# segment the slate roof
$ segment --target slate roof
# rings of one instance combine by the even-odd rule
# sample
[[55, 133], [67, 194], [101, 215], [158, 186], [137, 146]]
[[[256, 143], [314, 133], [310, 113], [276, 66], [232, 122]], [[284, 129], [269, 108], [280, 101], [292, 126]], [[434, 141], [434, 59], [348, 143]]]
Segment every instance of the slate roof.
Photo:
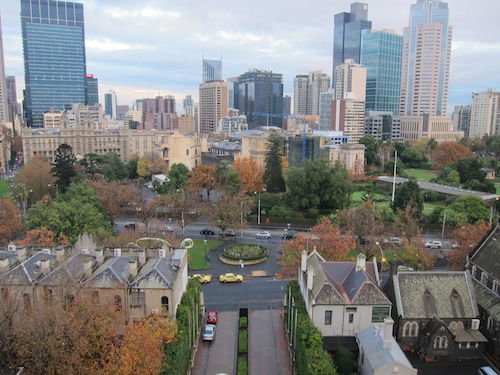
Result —
[[497, 225], [495, 229], [488, 234], [471, 258], [470, 261], [500, 281], [500, 226]]
[[464, 272], [434, 272], [403, 272], [393, 276], [394, 290], [396, 302], [397, 314], [404, 318], [430, 318], [437, 317], [441, 319], [448, 318], [476, 318], [478, 314], [475, 297], [472, 284], [472, 280], [468, 271]]
[[90, 260], [92, 264], [91, 267], [94, 268], [97, 263], [95, 257], [91, 255], [79, 253], [69, 258], [66, 262], [63, 262], [45, 277], [39, 281], [39, 285], [52, 285], [65, 284], [63, 285], [72, 284], [79, 284], [86, 276], [84, 269], [84, 260]]
[[473, 279], [473, 284], [477, 302], [483, 309], [487, 311], [488, 315], [491, 316], [499, 322], [500, 322], [500, 298], [480, 283]]
[[0, 279], [0, 284], [21, 285], [31, 285], [35, 281], [36, 281], [43, 276], [39, 266], [39, 262], [45, 260], [49, 260], [51, 270], [56, 263], [57, 259], [56, 255], [39, 252], [28, 258], [24, 261], [5, 274]]
[[8, 259], [9, 261], [9, 270], [13, 268], [12, 267], [20, 262], [19, 258], [18, 258], [16, 253], [11, 251], [0, 251], [0, 259]]
[[114, 287], [128, 285], [131, 276], [129, 265], [129, 261], [135, 260], [138, 263], [138, 256], [121, 256], [117, 257], [113, 257], [106, 260], [95, 270], [92, 276], [84, 284], [90, 284], [94, 287], [101, 288], [112, 288]]
[[[372, 326], [363, 330], [356, 334], [357, 339], [360, 346], [363, 350], [365, 361], [368, 361], [374, 370], [383, 368], [392, 364], [399, 364], [404, 366], [409, 369], [413, 369], [413, 367], [394, 338], [392, 338], [392, 343], [390, 348], [384, 348], [383, 335], [383, 330], [376, 326]], [[414, 369], [415, 375], [418, 371]]]
[[163, 257], [163, 258], [150, 259], [145, 265], [136, 279], [131, 285], [132, 288], [147, 289], [160, 289], [171, 288], [177, 276], [177, 272], [178, 268], [167, 258]]

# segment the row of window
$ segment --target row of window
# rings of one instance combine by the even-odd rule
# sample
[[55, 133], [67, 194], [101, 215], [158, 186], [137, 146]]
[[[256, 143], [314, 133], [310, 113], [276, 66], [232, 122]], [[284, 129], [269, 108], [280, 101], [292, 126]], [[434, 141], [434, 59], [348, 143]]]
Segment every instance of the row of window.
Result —
[[[371, 319], [372, 323], [382, 323], [387, 316], [388, 318], [390, 311], [390, 307], [372, 307], [372, 317]], [[345, 312], [349, 313], [348, 315], [348, 322], [353, 324], [354, 320], [354, 315], [357, 311], [357, 307], [347, 307]], [[333, 311], [331, 310], [326, 310], [324, 316], [324, 325], [331, 325], [332, 321]]]

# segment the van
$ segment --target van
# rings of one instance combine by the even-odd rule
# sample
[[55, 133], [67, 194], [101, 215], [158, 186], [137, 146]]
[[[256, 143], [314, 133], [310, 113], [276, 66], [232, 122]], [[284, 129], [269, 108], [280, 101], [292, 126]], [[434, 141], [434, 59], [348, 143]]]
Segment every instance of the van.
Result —
[[495, 371], [489, 366], [485, 366], [478, 369], [478, 375], [497, 375], [499, 374]]

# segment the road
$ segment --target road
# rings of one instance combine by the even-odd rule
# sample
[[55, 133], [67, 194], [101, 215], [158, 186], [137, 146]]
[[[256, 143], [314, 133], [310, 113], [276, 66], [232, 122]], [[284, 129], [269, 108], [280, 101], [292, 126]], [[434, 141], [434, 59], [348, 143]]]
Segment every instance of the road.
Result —
[[220, 312], [217, 324], [215, 340], [212, 342], [203, 342], [201, 336], [192, 373], [194, 375], [213, 375], [221, 373], [228, 374], [235, 374], [235, 368], [237, 344], [238, 324], [238, 311], [227, 311], [225, 312]]

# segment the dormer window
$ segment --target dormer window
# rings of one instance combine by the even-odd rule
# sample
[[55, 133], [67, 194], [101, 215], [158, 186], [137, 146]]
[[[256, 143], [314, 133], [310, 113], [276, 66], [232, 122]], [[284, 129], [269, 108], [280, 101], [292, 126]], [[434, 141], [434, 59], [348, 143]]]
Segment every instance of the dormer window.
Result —
[[482, 284], [487, 285], [488, 281], [488, 276], [486, 272], [482, 272], [481, 275], [481, 282]]
[[499, 294], [500, 294], [500, 282], [498, 280], [494, 280], [493, 283], [492, 289], [494, 293]]

